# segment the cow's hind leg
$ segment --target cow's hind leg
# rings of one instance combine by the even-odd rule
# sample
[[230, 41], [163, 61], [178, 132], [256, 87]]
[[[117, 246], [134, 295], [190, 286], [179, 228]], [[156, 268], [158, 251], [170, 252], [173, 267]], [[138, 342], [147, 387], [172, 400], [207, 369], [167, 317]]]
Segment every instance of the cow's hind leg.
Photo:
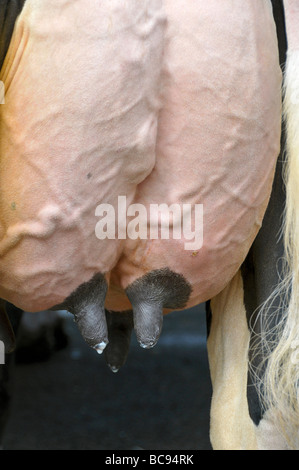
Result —
[[208, 352], [213, 392], [211, 407], [210, 436], [212, 445], [215, 450], [252, 450], [257, 448], [254, 424], [249, 415], [247, 396], [247, 384], [248, 354], [250, 338], [250, 333], [247, 323], [244, 302], [243, 279], [239, 271], [224, 290], [210, 301], [211, 319], [209, 327]]

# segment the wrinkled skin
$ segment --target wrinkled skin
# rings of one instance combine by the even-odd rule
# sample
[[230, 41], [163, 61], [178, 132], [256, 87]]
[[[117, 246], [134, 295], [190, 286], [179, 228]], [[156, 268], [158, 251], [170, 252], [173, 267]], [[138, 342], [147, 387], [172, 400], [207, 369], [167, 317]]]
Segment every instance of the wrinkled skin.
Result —
[[[90, 0], [28, 0], [17, 22], [1, 74], [6, 89], [5, 104], [0, 110], [0, 188], [0, 296], [24, 310], [36, 311], [52, 308], [66, 308], [74, 314], [81, 332], [89, 345], [102, 352], [109, 340], [106, 311], [133, 311], [132, 318], [123, 328], [129, 332], [133, 323], [141, 346], [153, 347], [161, 331], [163, 313], [192, 306], [209, 299], [222, 290], [240, 267], [260, 227], [269, 198], [280, 144], [281, 97], [281, 71], [279, 67], [276, 32], [270, 1], [253, 0], [240, 3], [190, 0], [183, 10], [174, 0], [107, 1], [97, 6]], [[111, 204], [116, 208], [118, 195], [127, 196], [127, 204], [140, 203], [147, 208], [153, 203], [204, 204], [204, 244], [197, 250], [185, 250], [186, 239], [174, 240], [97, 239], [95, 209], [100, 204]], [[110, 366], [117, 368], [119, 357]]]

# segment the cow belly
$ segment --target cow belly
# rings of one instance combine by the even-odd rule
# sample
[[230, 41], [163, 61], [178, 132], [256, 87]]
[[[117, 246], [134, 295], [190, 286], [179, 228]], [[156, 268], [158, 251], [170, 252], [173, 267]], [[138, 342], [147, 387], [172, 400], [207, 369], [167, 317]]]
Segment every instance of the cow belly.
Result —
[[[165, 267], [184, 276], [193, 289], [188, 306], [207, 299], [221, 290], [233, 276], [242, 262], [260, 226], [269, 197], [280, 140], [281, 82], [275, 26], [269, 1], [251, 0], [243, 3], [189, 0], [182, 10], [179, 0], [105, 1], [97, 6], [90, 0], [67, 2], [59, 0], [28, 0], [17, 25], [1, 75], [6, 87], [6, 105], [1, 107], [1, 153], [0, 170], [1, 186], [0, 269], [2, 297], [29, 311], [46, 309], [64, 300], [75, 288], [98, 272], [105, 273], [109, 286], [106, 304], [108, 309], [121, 310], [131, 307], [124, 290], [135, 280], [148, 272]], [[185, 250], [186, 239], [174, 240], [97, 239], [95, 235], [95, 208], [102, 203], [117, 206], [118, 195], [126, 196], [127, 204], [138, 203], [150, 210], [151, 204], [203, 204], [203, 243], [200, 249]]]
[[[191, 285], [192, 291], [188, 307], [211, 298], [223, 289], [236, 272], [243, 261], [261, 225], [271, 190], [275, 165], [280, 146], [281, 104], [281, 74], [279, 66], [276, 31], [270, 2], [250, 1], [242, 3], [189, 0], [182, 9], [179, 1], [164, 0], [168, 23], [163, 76], [163, 107], [159, 120], [156, 164], [151, 174], [138, 187], [135, 202], [144, 204], [147, 208], [149, 221], [151, 204], [172, 203], [203, 205], [203, 243], [200, 249], [185, 250], [186, 238], [172, 240], [151, 239], [127, 243], [121, 260], [113, 271], [111, 279], [111, 293], [107, 303], [113, 310], [120, 307], [119, 287], [125, 288], [147, 272], [165, 267], [184, 276]], [[200, 230], [201, 226], [195, 226], [195, 216], [193, 230]]]

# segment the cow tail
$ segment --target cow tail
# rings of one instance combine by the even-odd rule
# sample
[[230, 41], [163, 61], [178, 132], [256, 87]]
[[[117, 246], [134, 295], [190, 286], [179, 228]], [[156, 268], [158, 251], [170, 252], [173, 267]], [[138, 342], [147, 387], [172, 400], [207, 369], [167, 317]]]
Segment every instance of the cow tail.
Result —
[[265, 358], [263, 379], [261, 382], [262, 394], [266, 410], [270, 410], [272, 417], [278, 429], [284, 436], [290, 448], [299, 449], [299, 51], [289, 51], [284, 72], [283, 124], [286, 131], [286, 149], [284, 175], [284, 179], [286, 191], [286, 201], [284, 213], [283, 230], [285, 253], [283, 264], [282, 280], [273, 296], [262, 309], [262, 317], [269, 322], [269, 315], [267, 315], [273, 299], [280, 298], [280, 306], [275, 325], [273, 327], [273, 319], [271, 326], [263, 324], [262, 329], [262, 341]]

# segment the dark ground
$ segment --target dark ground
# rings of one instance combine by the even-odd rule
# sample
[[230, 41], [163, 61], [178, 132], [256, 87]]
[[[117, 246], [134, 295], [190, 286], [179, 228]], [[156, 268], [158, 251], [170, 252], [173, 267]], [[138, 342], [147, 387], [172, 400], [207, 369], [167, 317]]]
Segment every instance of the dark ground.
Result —
[[4, 450], [139, 450], [209, 450], [209, 412], [211, 393], [205, 342], [205, 315], [203, 305], [189, 311], [173, 313], [165, 317], [163, 331], [157, 346], [151, 350], [141, 350], [133, 334], [131, 349], [126, 365], [116, 374], [112, 373], [101, 356], [86, 346], [70, 316], [66, 319], [66, 326], [70, 339], [68, 347], [57, 352], [48, 361], [31, 364], [20, 364], [16, 366], [15, 393], [12, 412], [3, 442]]

